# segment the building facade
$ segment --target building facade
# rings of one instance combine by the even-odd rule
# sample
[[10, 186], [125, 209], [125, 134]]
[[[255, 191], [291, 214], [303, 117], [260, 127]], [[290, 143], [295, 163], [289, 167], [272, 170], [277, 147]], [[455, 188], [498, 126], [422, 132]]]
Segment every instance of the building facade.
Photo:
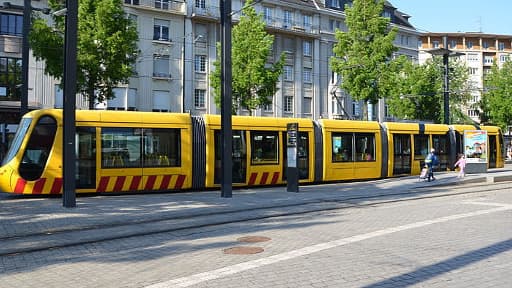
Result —
[[491, 69], [495, 62], [500, 68], [505, 61], [509, 60], [512, 53], [512, 35], [498, 35], [494, 34], [466, 32], [467, 33], [437, 33], [423, 33], [418, 43], [419, 57], [420, 64], [433, 56], [427, 51], [441, 48], [448, 49], [459, 54], [458, 60], [464, 62], [469, 70], [471, 93], [472, 97], [465, 109], [468, 116], [476, 122], [480, 122], [479, 115], [478, 103], [484, 90], [484, 77]]
[[[209, 77], [217, 56], [216, 45], [220, 40], [220, 0], [173, 1], [169, 0], [124, 0], [125, 11], [137, 24], [140, 54], [136, 64], [136, 73], [127, 84], [115, 89], [116, 98], [96, 105], [97, 109], [173, 112], [187, 112], [195, 115], [220, 113], [220, 108], [216, 107]], [[254, 6], [257, 12], [261, 13], [267, 26], [267, 31], [276, 37], [269, 62], [276, 61], [281, 52], [285, 52], [286, 60], [283, 74], [278, 84], [278, 89], [270, 104], [252, 113], [260, 116], [350, 119], [358, 119], [361, 114], [359, 108], [361, 104], [339, 89], [339, 77], [330, 69], [329, 60], [333, 55], [332, 49], [335, 42], [334, 34], [337, 29], [346, 31], [344, 7], [352, 1], [340, 0], [259, 0]], [[19, 118], [20, 96], [19, 88], [21, 76], [23, 0], [13, 0], [11, 5], [0, 8], [2, 29], [0, 33], [0, 72], [6, 75], [0, 86], [0, 108], [4, 116], [0, 119], [4, 133], [8, 123], [16, 123]], [[62, 93], [56, 81], [44, 74], [44, 64], [30, 56], [29, 67], [28, 97], [29, 109], [63, 107]], [[400, 48], [398, 54], [406, 54], [413, 61], [418, 61], [418, 41], [420, 34], [408, 21], [409, 16], [399, 11], [387, 1], [384, 14], [400, 30], [394, 44]], [[372, 119], [383, 121], [387, 119], [385, 104], [383, 100], [373, 108]], [[232, 5], [234, 24], [240, 19], [244, 1], [233, 0]], [[87, 109], [88, 105], [85, 100], [77, 96], [77, 109]], [[32, 1], [32, 6], [41, 9], [47, 7], [47, 1]]]

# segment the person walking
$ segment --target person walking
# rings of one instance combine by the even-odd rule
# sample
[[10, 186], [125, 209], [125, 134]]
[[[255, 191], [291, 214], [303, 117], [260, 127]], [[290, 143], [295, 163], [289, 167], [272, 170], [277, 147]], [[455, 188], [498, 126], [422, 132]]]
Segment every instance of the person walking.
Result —
[[425, 161], [425, 165], [427, 166], [428, 170], [428, 174], [427, 178], [429, 183], [432, 179], [432, 181], [436, 179], [434, 176], [433, 171], [433, 167], [436, 165], [438, 165], [438, 161], [439, 162], [437, 157], [435, 154], [435, 150], [436, 149], [432, 148], [430, 153], [426, 156]]
[[457, 177], [459, 178], [463, 178], [465, 177], [465, 173], [466, 159], [464, 154], [461, 154], [458, 160], [454, 165], [454, 167], [459, 167], [459, 173]]

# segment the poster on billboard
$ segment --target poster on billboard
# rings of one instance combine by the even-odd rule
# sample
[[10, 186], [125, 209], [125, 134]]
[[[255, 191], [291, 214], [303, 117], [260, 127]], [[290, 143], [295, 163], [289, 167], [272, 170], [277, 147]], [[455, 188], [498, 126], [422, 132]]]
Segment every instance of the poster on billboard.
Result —
[[487, 131], [481, 130], [464, 130], [464, 153], [468, 163], [487, 163]]

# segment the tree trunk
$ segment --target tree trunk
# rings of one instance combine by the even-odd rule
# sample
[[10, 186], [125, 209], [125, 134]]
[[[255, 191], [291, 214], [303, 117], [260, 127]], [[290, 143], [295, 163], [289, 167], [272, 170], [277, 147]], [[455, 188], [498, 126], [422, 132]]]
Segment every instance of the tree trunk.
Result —
[[364, 100], [363, 99], [362, 112], [362, 119], [363, 121], [367, 121], [369, 120], [368, 115], [368, 101]]
[[87, 96], [88, 101], [89, 105], [89, 110], [95, 110], [95, 102], [94, 89], [88, 89]]

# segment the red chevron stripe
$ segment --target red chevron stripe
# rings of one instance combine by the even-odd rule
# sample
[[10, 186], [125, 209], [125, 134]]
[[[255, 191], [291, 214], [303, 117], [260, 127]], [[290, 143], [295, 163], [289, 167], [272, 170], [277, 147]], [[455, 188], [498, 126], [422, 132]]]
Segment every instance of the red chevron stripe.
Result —
[[62, 189], [62, 183], [63, 179], [61, 178], [55, 178], [50, 191], [50, 194], [60, 194]]
[[21, 178], [18, 178], [16, 185], [13, 192], [18, 194], [22, 194], [24, 190], [24, 188], [27, 182]]
[[142, 177], [140, 176], [134, 176], [131, 182], [130, 187], [130, 191], [134, 191], [138, 190], [139, 185]]
[[272, 179], [271, 185], [272, 184], [276, 184], [279, 178], [280, 173], [278, 172], [274, 172]]
[[255, 181], [256, 181], [257, 173], [252, 173], [250, 177], [249, 182], [248, 184], [250, 185], [254, 185]]
[[172, 175], [164, 175], [163, 179], [160, 186], [160, 190], [167, 190], [169, 186], [169, 185]]
[[46, 178], [40, 178], [35, 182], [33, 190], [33, 194], [41, 194], [43, 190], [46, 180]]
[[106, 176], [102, 176], [104, 177], [101, 177], [97, 190], [97, 192], [105, 192], [108, 184], [109, 180], [110, 177]]
[[262, 177], [260, 181], [260, 184], [266, 184], [267, 179], [269, 174], [268, 172], [263, 172]]
[[186, 177], [185, 175], [178, 175], [178, 178], [175, 185], [175, 189], [181, 189], [183, 185], [184, 181]]
[[149, 176], [145, 186], [145, 190], [153, 190], [153, 187], [157, 177], [158, 176], [152, 175], [150, 176]]
[[117, 176], [116, 182], [114, 186], [113, 191], [117, 192], [122, 191], [123, 186], [126, 178], [126, 176], [119, 176], [118, 178]]

